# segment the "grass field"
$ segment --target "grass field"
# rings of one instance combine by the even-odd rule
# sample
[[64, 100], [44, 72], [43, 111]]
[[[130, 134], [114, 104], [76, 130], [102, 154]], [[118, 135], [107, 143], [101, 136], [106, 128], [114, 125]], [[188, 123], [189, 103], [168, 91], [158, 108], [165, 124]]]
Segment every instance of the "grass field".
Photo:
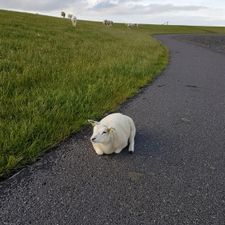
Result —
[[0, 176], [7, 174], [13, 169], [33, 161], [48, 148], [59, 142], [72, 133], [78, 131], [90, 117], [92, 119], [100, 117], [106, 112], [113, 110], [128, 97], [133, 95], [141, 87], [152, 80], [166, 65], [168, 57], [167, 49], [149, 35], [163, 33], [214, 33], [218, 32], [225, 33], [225, 28], [143, 25], [139, 28], [128, 29], [122, 24], [117, 24], [110, 28], [104, 27], [102, 23], [79, 21], [76, 30], [72, 27], [70, 21], [66, 19], [6, 11], [0, 10], [0, 17], [0, 141]]

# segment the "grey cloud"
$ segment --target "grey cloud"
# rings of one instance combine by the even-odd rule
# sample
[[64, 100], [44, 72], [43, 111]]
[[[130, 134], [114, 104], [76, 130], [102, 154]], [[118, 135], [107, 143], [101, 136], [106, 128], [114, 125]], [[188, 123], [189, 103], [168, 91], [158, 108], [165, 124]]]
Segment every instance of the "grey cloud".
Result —
[[[0, 0], [0, 7], [3, 8], [8, 8], [24, 10], [43, 11], [59, 10], [65, 8], [69, 6], [73, 3], [77, 1], [74, 0], [64, 0], [66, 1], [58, 0], [41, 0], [37, 1], [29, 0], [22, 1], [24, 0], [11, 0], [3, 1], [5, 0]], [[80, 0], [78, 1], [83, 1], [81, 0]]]
[[208, 8], [203, 6], [197, 5], [186, 5], [182, 6], [170, 4], [146, 4], [148, 5], [141, 4], [136, 2], [138, 1], [126, 0], [120, 0], [115, 3], [115, 1], [109, 0], [105, 0], [95, 5], [91, 8], [89, 8], [89, 10], [101, 12], [102, 11], [112, 14], [117, 14], [117, 15], [121, 13], [126, 14], [156, 14], [172, 12], [189, 11], [195, 11], [203, 9], [204, 9]]
[[118, 5], [110, 1], [103, 1], [95, 5], [90, 9], [95, 10], [99, 10], [108, 8], [112, 8], [117, 6]]
[[59, 10], [70, 7], [83, 8], [89, 9], [89, 11], [98, 12], [106, 12], [113, 15], [117, 15], [121, 13], [126, 15], [139, 14], [156, 14], [169, 12], [188, 11], [194, 11], [206, 8], [206, 7], [195, 5], [188, 5], [182, 6], [170, 4], [141, 4], [142, 1], [132, 0], [103, 0], [94, 5], [95, 6], [90, 7], [87, 0], [41, 0], [37, 1], [29, 0], [0, 0], [0, 8], [7, 8], [24, 10], [41, 11], [46, 11], [44, 12], [50, 11]]
[[205, 9], [208, 7], [194, 5], [178, 6], [176, 6], [172, 4], [167, 4], [163, 5], [159, 4], [151, 4], [146, 7], [146, 12], [155, 13], [160, 13], [176, 11], [195, 11], [203, 9]]

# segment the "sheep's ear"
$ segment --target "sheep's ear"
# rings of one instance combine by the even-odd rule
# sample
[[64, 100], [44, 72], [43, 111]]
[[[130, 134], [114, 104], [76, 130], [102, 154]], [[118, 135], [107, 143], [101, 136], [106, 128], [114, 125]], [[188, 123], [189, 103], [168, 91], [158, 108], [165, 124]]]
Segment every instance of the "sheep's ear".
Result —
[[115, 128], [111, 128], [113, 127], [107, 129], [108, 134], [109, 133], [111, 133], [115, 131]]
[[92, 120], [88, 120], [88, 121], [93, 127], [98, 124], [99, 124], [99, 122]]

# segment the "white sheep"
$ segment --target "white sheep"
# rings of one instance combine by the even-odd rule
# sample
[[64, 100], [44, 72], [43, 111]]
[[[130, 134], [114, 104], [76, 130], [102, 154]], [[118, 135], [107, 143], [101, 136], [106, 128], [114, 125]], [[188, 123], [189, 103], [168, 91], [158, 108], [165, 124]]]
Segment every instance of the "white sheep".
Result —
[[126, 24], [128, 28], [133, 27], [137, 27], [137, 29], [139, 25], [136, 23], [128, 23]]
[[113, 25], [113, 21], [109, 20], [105, 20], [104, 19], [103, 24], [107, 26], [112, 26]]
[[73, 26], [76, 27], [77, 21], [77, 20], [76, 16], [72, 16], [71, 21]]
[[104, 118], [99, 122], [91, 120], [87, 121], [92, 124], [93, 128], [93, 134], [90, 139], [95, 150], [98, 155], [116, 153], [120, 153], [129, 143], [129, 152], [132, 153], [134, 152], [134, 139], [136, 132], [135, 124], [134, 124], [133, 120], [129, 117], [120, 113], [114, 113], [109, 115]]

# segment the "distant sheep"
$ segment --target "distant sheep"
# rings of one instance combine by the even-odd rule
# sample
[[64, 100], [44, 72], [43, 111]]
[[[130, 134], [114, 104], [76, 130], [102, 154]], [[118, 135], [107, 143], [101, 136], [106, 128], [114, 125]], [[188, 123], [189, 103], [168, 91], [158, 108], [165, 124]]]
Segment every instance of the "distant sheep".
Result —
[[109, 115], [104, 118], [99, 122], [91, 120], [87, 120], [92, 124], [93, 128], [93, 134], [91, 137], [91, 141], [96, 153], [100, 155], [104, 154], [119, 153], [129, 144], [129, 151], [130, 153], [134, 152], [134, 138], [136, 133], [136, 129], [133, 120], [129, 117], [120, 113], [114, 113]]
[[113, 25], [113, 21], [109, 20], [105, 20], [104, 19], [103, 24], [107, 26], [112, 26]]
[[73, 26], [76, 27], [77, 23], [77, 17], [76, 16], [72, 16], [71, 21]]
[[72, 14], [68, 14], [67, 17], [70, 19], [72, 19], [73, 15]]
[[66, 15], [66, 14], [63, 10], [61, 13], [61, 15], [64, 19]]
[[137, 29], [139, 25], [136, 23], [128, 23], [126, 24], [128, 28], [133, 27], [137, 27]]

